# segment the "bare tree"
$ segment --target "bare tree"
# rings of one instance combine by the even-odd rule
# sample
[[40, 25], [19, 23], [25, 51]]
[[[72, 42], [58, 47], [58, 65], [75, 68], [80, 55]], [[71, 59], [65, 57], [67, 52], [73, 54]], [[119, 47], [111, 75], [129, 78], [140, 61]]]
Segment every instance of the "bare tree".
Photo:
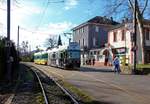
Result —
[[[140, 47], [137, 48], [140, 48], [142, 51], [142, 59], [144, 64], [144, 48], [141, 48], [145, 45], [145, 41], [144, 41], [145, 39], [143, 25], [144, 21], [144, 17], [147, 16], [149, 7], [150, 7], [150, 2], [149, 4], [148, 0], [110, 0], [112, 1], [108, 0], [110, 1], [105, 1], [106, 3], [106, 10], [109, 11], [104, 14], [108, 15], [108, 14], [112, 15], [120, 16], [121, 19], [123, 16], [133, 18], [134, 10], [136, 11], [136, 16], [137, 23], [138, 27], [137, 25], [139, 31], [140, 43]], [[137, 5], [136, 6], [136, 10], [135, 9], [135, 4], [134, 6], [135, 1]], [[118, 14], [119, 12], [119, 15]]]
[[28, 50], [29, 46], [28, 48], [28, 41], [22, 41], [21, 46], [21, 51], [26, 54]]
[[53, 47], [57, 46], [57, 40], [54, 36], [50, 36], [46, 41], [46, 42], [45, 46], [47, 47], [47, 49], [55, 48]]

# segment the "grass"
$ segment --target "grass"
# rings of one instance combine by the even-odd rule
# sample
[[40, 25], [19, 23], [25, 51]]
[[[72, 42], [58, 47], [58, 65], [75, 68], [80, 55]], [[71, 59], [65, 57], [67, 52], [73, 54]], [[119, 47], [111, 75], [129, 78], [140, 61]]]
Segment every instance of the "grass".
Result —
[[27, 70], [27, 72], [26, 79], [29, 80], [33, 80], [34, 78], [33, 74], [31, 70]]
[[65, 82], [61, 80], [59, 80], [59, 84], [60, 82], [61, 84], [62, 85], [66, 88], [72, 93], [73, 93], [76, 98], [81, 102], [85, 103], [86, 104], [90, 104], [90, 102], [93, 102], [93, 98], [90, 96], [84, 91], [74, 86], [69, 83]]
[[137, 67], [138, 69], [142, 69], [146, 68], [150, 69], [150, 64], [138, 64]]

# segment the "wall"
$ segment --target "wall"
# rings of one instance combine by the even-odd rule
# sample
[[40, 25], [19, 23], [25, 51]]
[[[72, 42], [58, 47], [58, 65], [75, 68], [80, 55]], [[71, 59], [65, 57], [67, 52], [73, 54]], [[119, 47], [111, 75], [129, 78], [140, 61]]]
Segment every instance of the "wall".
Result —
[[[88, 31], [89, 33], [88, 26], [89, 25], [85, 25], [85, 26], [79, 28], [73, 31], [73, 41], [78, 42], [78, 44], [80, 39], [80, 47], [83, 48], [83, 38], [84, 40], [84, 46], [85, 46], [89, 47], [88, 38], [88, 33], [89, 35]], [[83, 29], [85, 30], [82, 30]]]
[[[90, 49], [94, 49], [101, 48], [103, 46], [104, 46], [105, 43], [107, 43], [108, 30], [107, 27], [99, 25], [91, 24], [89, 27], [89, 41]], [[98, 31], [96, 31], [96, 28], [98, 28]], [[95, 39], [95, 43], [94, 41]]]
[[[130, 31], [126, 30], [125, 31], [125, 40], [120, 39], [122, 38], [122, 29], [124, 28], [120, 28], [109, 32], [108, 43], [110, 43], [110, 45], [114, 48], [121, 48], [126, 47], [127, 49], [127, 53], [125, 54], [127, 59], [128, 57], [129, 59], [129, 63], [132, 63], [132, 58], [131, 54], [132, 56], [131, 45], [132, 47], [131, 40], [131, 35]], [[112, 41], [114, 40], [114, 32], [113, 34], [114, 31], [117, 32], [117, 41], [116, 42]]]

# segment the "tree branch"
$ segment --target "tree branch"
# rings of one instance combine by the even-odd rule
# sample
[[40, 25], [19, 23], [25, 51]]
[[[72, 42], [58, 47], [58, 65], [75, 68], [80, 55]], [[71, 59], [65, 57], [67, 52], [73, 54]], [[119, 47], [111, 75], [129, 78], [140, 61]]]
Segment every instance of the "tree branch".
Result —
[[133, 11], [134, 11], [134, 7], [132, 2], [130, 1], [132, 0], [128, 0], [129, 4]]
[[145, 0], [145, 4], [143, 9], [141, 13], [143, 16], [145, 9], [146, 11], [146, 8], [148, 4], [148, 0]]
[[105, 15], [109, 16], [115, 13], [117, 13], [118, 8], [119, 8], [123, 5], [124, 1], [125, 0], [114, 0], [113, 2], [108, 4], [108, 5], [105, 6], [109, 8], [108, 9], [107, 11], [109, 11], [108, 14]]

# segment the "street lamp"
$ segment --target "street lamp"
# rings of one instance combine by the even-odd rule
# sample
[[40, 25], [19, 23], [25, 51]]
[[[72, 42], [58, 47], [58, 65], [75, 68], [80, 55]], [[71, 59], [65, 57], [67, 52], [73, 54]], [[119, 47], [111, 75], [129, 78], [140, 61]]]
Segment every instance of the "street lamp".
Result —
[[[71, 37], [72, 33], [64, 33], [64, 36], [68, 38], [69, 40], [69, 45], [71, 41]], [[69, 37], [66, 35], [71, 35]]]

